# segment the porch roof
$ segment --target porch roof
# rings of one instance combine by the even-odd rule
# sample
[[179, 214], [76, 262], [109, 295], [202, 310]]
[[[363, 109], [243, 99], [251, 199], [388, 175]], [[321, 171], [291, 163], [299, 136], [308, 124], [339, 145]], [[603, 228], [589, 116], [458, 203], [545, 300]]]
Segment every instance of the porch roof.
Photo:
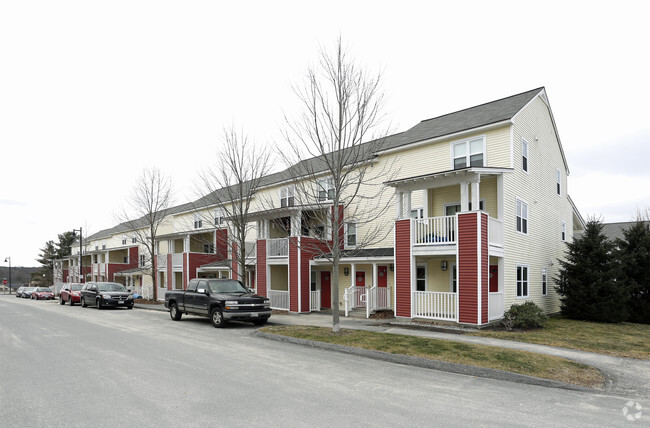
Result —
[[469, 167], [467, 168], [457, 169], [403, 178], [385, 182], [384, 185], [396, 188], [411, 188], [418, 189], [422, 188], [441, 187], [466, 181], [473, 182], [480, 181], [480, 176], [485, 175], [499, 175], [505, 173], [514, 171], [514, 168], [480, 167]]
[[[349, 262], [375, 260], [380, 260], [384, 261], [390, 259], [391, 261], [394, 257], [394, 250], [391, 246], [386, 248], [376, 248], [344, 250], [341, 255], [341, 262]], [[317, 263], [329, 263], [329, 254], [313, 259]]]
[[143, 267], [135, 267], [137, 268], [133, 268], [121, 271], [114, 273], [119, 276], [119, 275], [128, 276], [135, 274], [147, 274], [151, 271], [147, 268]]

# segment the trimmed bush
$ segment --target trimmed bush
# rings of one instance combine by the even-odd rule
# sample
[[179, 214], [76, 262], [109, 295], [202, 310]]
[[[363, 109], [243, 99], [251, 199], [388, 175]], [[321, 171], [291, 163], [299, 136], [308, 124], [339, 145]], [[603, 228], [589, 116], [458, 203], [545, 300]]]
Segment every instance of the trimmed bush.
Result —
[[521, 305], [513, 305], [509, 310], [505, 312], [502, 322], [506, 329], [510, 331], [513, 327], [522, 329], [539, 328], [544, 327], [548, 319], [547, 315], [532, 301], [528, 301]]

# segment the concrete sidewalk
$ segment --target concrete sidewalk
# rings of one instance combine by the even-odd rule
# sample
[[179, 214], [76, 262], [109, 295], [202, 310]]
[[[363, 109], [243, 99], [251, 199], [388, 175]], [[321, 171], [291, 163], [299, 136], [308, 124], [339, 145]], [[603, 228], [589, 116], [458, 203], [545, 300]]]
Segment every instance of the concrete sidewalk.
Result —
[[[340, 327], [346, 329], [353, 329], [437, 339], [500, 347], [556, 356], [565, 358], [595, 367], [603, 372], [608, 380], [605, 392], [609, 394], [646, 399], [650, 399], [650, 361], [617, 357], [572, 349], [497, 339], [465, 335], [467, 329], [458, 327], [444, 328], [393, 319], [372, 319], [340, 316]], [[357, 354], [402, 363], [456, 372], [470, 375], [487, 377], [541, 385], [577, 389], [583, 388], [551, 381], [540, 381], [539, 379], [495, 370], [446, 363], [440, 364], [418, 358], [399, 356], [379, 352], [355, 349], [301, 340], [292, 340], [279, 336], [264, 334], [257, 334], [267, 338]], [[332, 314], [313, 312], [305, 314], [272, 314], [268, 325], [302, 325], [324, 327], [332, 327]], [[167, 311], [164, 305], [155, 305], [135, 304], [136, 308]]]

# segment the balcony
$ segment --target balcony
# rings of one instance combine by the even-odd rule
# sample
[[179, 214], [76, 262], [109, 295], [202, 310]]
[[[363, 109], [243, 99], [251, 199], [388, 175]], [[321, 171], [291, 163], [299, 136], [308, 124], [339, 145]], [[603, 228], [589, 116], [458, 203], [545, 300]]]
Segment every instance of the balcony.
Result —
[[[457, 216], [441, 216], [419, 219], [411, 219], [411, 223], [413, 252], [416, 255], [441, 254], [456, 254], [458, 234]], [[489, 216], [488, 231], [488, 240], [490, 249], [497, 252], [502, 251], [504, 239], [504, 230], [502, 221]]]
[[275, 239], [267, 239], [267, 258], [279, 258], [288, 257], [289, 251], [289, 238], [279, 238]]

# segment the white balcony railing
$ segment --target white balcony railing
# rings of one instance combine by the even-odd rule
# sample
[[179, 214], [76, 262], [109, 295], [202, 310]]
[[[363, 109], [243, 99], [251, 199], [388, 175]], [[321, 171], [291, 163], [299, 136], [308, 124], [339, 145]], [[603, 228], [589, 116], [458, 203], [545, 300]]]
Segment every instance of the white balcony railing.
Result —
[[413, 317], [427, 318], [439, 320], [447, 320], [458, 321], [457, 306], [457, 294], [449, 292], [433, 292], [415, 291], [413, 297]]
[[321, 307], [321, 293], [320, 289], [315, 291], [310, 291], [310, 311], [320, 311]]
[[285, 291], [269, 290], [268, 292], [268, 296], [271, 302], [271, 308], [274, 309], [285, 310], [289, 310], [289, 292]]
[[488, 295], [488, 320], [490, 321], [502, 318], [504, 313], [504, 296], [503, 292], [489, 292]]
[[413, 219], [412, 222], [414, 225], [413, 229], [414, 233], [413, 241], [414, 245], [443, 245], [456, 243], [456, 216], [442, 216], [440, 217], [433, 217], [421, 219]]
[[271, 258], [278, 257], [287, 257], [289, 250], [289, 242], [288, 238], [279, 238], [275, 239], [267, 239], [267, 257]]
[[175, 269], [183, 269], [183, 253], [176, 253], [172, 254], [172, 268]]
[[488, 234], [488, 238], [489, 244], [494, 246], [503, 247], [504, 237], [503, 221], [490, 217], [489, 220]]
[[158, 270], [162, 270], [167, 268], [167, 256], [166, 254], [164, 255], [157, 255], [157, 268]]

